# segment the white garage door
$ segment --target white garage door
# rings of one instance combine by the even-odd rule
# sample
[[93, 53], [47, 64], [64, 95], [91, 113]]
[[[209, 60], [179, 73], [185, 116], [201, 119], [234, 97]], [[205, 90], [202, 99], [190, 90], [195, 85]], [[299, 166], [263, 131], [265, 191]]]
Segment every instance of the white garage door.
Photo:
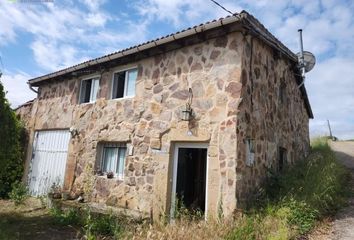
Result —
[[53, 184], [54, 183], [63, 186], [64, 180], [68, 148], [70, 137], [70, 132], [67, 130], [52, 130], [48, 131], [36, 131], [33, 148], [33, 153], [29, 175], [29, 190], [31, 195], [37, 196], [47, 194]]

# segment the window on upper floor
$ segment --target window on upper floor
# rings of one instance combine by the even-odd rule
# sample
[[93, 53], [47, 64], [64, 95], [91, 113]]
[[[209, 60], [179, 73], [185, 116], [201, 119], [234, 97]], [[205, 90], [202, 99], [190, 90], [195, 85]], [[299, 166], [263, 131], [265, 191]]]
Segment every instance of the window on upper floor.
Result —
[[101, 173], [106, 173], [112, 172], [114, 176], [118, 178], [119, 179], [123, 179], [124, 177], [125, 160], [126, 156], [127, 148], [125, 143], [102, 143], [99, 149], [101, 149], [101, 153], [100, 164], [98, 168], [99, 169]]
[[115, 73], [114, 75], [112, 89], [112, 99], [128, 97], [133, 97], [135, 94], [135, 86], [138, 72], [137, 67], [133, 69], [127, 70]]
[[99, 87], [99, 78], [94, 78], [90, 79], [86, 79], [81, 81], [79, 103], [84, 103], [95, 102], [96, 100], [97, 94]]

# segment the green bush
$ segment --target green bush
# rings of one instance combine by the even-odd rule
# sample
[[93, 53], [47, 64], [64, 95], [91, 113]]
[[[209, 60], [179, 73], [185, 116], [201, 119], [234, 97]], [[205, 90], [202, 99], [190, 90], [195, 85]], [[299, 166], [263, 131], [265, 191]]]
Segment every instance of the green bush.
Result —
[[21, 123], [17, 118], [14, 111], [10, 107], [9, 103], [5, 97], [4, 87], [0, 81], [0, 198], [9, 198], [8, 194], [11, 192], [13, 183], [21, 180], [23, 172], [23, 167], [24, 145], [26, 133]]
[[100, 236], [110, 236], [116, 239], [120, 238], [123, 234], [124, 230], [117, 217], [110, 214], [109, 215], [93, 213], [88, 209], [81, 209], [71, 208], [63, 210], [59, 207], [54, 205], [50, 210], [50, 213], [54, 219], [54, 223], [61, 225], [70, 225], [79, 226], [82, 230], [86, 239], [93, 240]]
[[55, 222], [61, 225], [80, 225], [80, 224], [82, 221], [80, 214], [78, 210], [74, 208], [70, 208], [64, 211], [61, 208], [54, 206], [50, 209], [50, 212], [53, 217]]
[[226, 240], [240, 240], [238, 239], [247, 240], [252, 240], [256, 239], [256, 231], [257, 225], [256, 227], [257, 220], [255, 216], [248, 216], [250, 217], [246, 217], [239, 226], [234, 229], [227, 237], [226, 235]]
[[95, 214], [95, 215], [88, 211], [86, 215], [85, 224], [83, 228], [87, 239], [95, 239], [95, 236], [100, 235], [110, 236], [114, 236], [115, 238], [119, 238], [122, 234], [123, 233], [123, 229], [119, 222], [117, 217], [116, 217], [111, 214], [107, 215], [101, 214]]
[[10, 199], [14, 201], [15, 205], [23, 204], [23, 203], [28, 196], [28, 190], [26, 186], [21, 182], [17, 181], [12, 184], [12, 189], [10, 193], [9, 194]]

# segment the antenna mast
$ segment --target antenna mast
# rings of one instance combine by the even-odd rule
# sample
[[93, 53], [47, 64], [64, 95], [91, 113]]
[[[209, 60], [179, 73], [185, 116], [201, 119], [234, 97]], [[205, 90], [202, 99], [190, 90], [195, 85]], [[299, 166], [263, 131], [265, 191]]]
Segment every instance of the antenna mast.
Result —
[[302, 33], [302, 29], [298, 29], [299, 35], [300, 50], [299, 59], [299, 66], [301, 71], [302, 81], [302, 82], [299, 86], [299, 88], [304, 84], [305, 80], [305, 64], [304, 59], [303, 42]]

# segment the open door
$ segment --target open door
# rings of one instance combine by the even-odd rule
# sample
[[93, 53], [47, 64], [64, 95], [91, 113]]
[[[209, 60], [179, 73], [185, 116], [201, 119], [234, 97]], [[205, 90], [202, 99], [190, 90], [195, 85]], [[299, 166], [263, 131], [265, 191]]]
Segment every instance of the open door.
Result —
[[176, 144], [174, 158], [173, 180], [171, 208], [171, 216], [173, 219], [175, 209], [183, 206], [185, 208], [193, 212], [197, 211], [204, 214], [206, 212], [207, 166], [207, 144], [185, 143], [183, 144]]

